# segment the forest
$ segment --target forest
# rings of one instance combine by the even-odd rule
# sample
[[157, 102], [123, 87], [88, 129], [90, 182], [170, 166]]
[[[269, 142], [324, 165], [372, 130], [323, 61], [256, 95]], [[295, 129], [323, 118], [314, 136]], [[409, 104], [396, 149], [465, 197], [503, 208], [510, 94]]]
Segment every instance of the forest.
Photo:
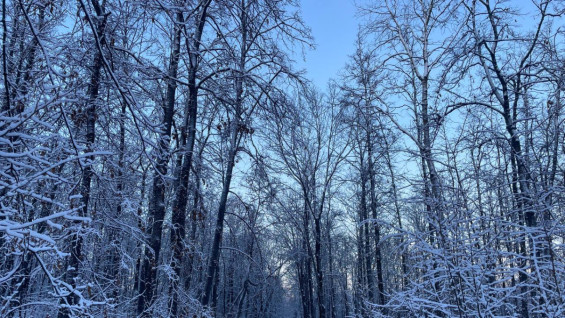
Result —
[[1, 32], [0, 131], [0, 317], [30, 318], [117, 317], [339, 318], [344, 317], [490, 317], [565, 318], [565, 0], [356, 0], [359, 27], [355, 43], [334, 43], [353, 47], [347, 62], [325, 87], [316, 87], [299, 64], [317, 42], [302, 16], [301, 0], [2, 0]]

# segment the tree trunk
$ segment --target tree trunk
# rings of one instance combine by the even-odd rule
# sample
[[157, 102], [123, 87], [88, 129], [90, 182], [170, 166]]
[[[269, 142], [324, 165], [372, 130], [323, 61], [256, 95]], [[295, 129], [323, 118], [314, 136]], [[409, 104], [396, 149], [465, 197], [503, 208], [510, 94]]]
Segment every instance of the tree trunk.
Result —
[[330, 315], [331, 318], [336, 318], [336, 303], [337, 293], [335, 284], [335, 280], [336, 274], [335, 276], [333, 263], [334, 261], [333, 249], [332, 247], [333, 245], [330, 228], [331, 229], [329, 222], [327, 222], [327, 231], [328, 253], [329, 277], [329, 281], [330, 297], [329, 301]]
[[165, 214], [165, 181], [164, 179], [167, 174], [169, 158], [169, 148], [172, 126], [175, 101], [175, 96], [177, 85], [176, 81], [180, 54], [181, 30], [182, 26], [180, 25], [184, 19], [182, 13], [177, 13], [176, 17], [178, 21], [174, 21], [174, 32], [168, 72], [167, 90], [165, 103], [163, 107], [164, 113], [157, 151], [157, 157], [153, 179], [152, 181], [153, 187], [150, 198], [148, 216], [148, 226], [150, 226], [150, 236], [148, 244], [145, 248], [143, 256], [139, 287], [139, 295], [137, 306], [137, 313], [141, 316], [150, 315], [144, 311], [152, 304], [157, 285], [157, 268], [159, 260], [163, 222]]
[[303, 234], [301, 239], [302, 247], [302, 254], [298, 263], [299, 282], [300, 286], [303, 317], [306, 318], [314, 317], [314, 302], [313, 295], [312, 272], [311, 266], [312, 258], [310, 244], [310, 231], [309, 227], [310, 221], [310, 214], [306, 202], [304, 202], [302, 223], [303, 229]]
[[[103, 64], [102, 48], [101, 47], [96, 51], [92, 67], [92, 72], [88, 89], [88, 100], [86, 106], [86, 125], [85, 152], [93, 152], [96, 135], [95, 125], [96, 123], [96, 111], [97, 107], [96, 103], [99, 95], [101, 72]], [[69, 269], [66, 274], [70, 281], [73, 288], [81, 284], [79, 275], [79, 268], [83, 257], [82, 252], [83, 238], [80, 233], [81, 221], [74, 221], [75, 226], [79, 228], [78, 233], [74, 234], [71, 243], [71, 254], [69, 264]], [[79, 211], [79, 217], [87, 217], [91, 191], [91, 181], [94, 174], [91, 162], [87, 162], [83, 168], [81, 178], [80, 191], [82, 208]], [[96, 33], [101, 45], [105, 44], [105, 31], [107, 16], [104, 11], [104, 8], [100, 6], [96, 0], [91, 0], [95, 9], [97, 17]], [[74, 293], [70, 293], [66, 298], [65, 302], [70, 306], [78, 304], [79, 300], [79, 296]], [[66, 308], [59, 312], [59, 317], [70, 317], [71, 313], [70, 309]], [[94, 157], [90, 157], [90, 161], [94, 161]], [[83, 8], [87, 15], [86, 8]]]
[[224, 221], [227, 203], [227, 198], [229, 193], [235, 161], [238, 133], [235, 127], [232, 126], [232, 146], [229, 152], [227, 164], [227, 169], [219, 204], [218, 212], [214, 234], [209, 263], [207, 271], [206, 281], [202, 301], [202, 306], [209, 306], [213, 302], [212, 295], [214, 284], [219, 271], [219, 267], [220, 245], [222, 240]]
[[375, 256], [377, 275], [377, 290], [378, 292], [377, 303], [382, 306], [385, 304], [384, 284], [383, 280], [382, 257], [380, 245], [380, 226], [377, 221], [378, 217], [375, 179], [375, 174], [373, 162], [373, 148], [371, 132], [372, 127], [367, 127], [367, 147], [368, 175], [370, 183], [369, 193], [370, 195], [370, 205], [373, 221], [375, 248]]
[[[185, 224], [186, 216], [186, 209], [188, 201], [188, 184], [192, 167], [194, 146], [196, 138], [196, 119], [198, 111], [198, 88], [196, 84], [197, 72], [199, 68], [199, 49], [207, 14], [207, 9], [212, 0], [204, 0], [202, 6], [197, 24], [196, 34], [193, 39], [187, 39], [187, 48], [195, 47], [193, 52], [189, 51], [189, 59], [190, 65], [188, 83], [188, 106], [184, 124], [182, 128], [180, 144], [185, 145], [184, 156], [181, 153], [181, 159], [182, 165], [180, 173], [178, 187], [175, 192], [175, 197], [172, 209], [172, 219], [171, 244], [173, 251], [173, 259], [172, 266], [177, 278], [172, 283], [173, 289], [171, 311], [172, 315], [176, 317], [178, 310], [178, 289], [181, 285], [181, 267], [182, 259], [185, 249], [183, 245], [183, 240], [186, 234]], [[192, 40], [192, 46], [188, 43]]]
[[325, 298], [325, 294], [323, 280], [322, 255], [321, 228], [321, 224], [320, 215], [314, 218], [314, 228], [315, 252], [316, 270], [316, 279], [318, 295], [318, 317], [322, 318], [326, 318]]
[[361, 156], [361, 208], [361, 226], [363, 230], [362, 240], [364, 240], [364, 244], [363, 257], [365, 264], [366, 280], [367, 284], [366, 288], [367, 296], [367, 301], [374, 302], [374, 288], [373, 267], [371, 255], [371, 238], [368, 212], [367, 191], [366, 187], [367, 177], [365, 169], [364, 160], [363, 156]]

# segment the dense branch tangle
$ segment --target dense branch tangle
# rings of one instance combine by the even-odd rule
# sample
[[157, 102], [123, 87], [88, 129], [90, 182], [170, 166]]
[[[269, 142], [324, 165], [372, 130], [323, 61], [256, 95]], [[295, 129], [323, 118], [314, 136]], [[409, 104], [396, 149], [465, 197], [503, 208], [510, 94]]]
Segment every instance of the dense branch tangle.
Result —
[[300, 16], [299, 0], [82, 0], [78, 1], [2, 0], [2, 65], [0, 125], [0, 316], [6, 317], [374, 317], [561, 317], [565, 315], [564, 217], [565, 197], [564, 73], [562, 4], [557, 1], [510, 2], [478, 0], [366, 1], [358, 10], [364, 19], [347, 64], [325, 89], [315, 88], [295, 66], [302, 50], [314, 42]]

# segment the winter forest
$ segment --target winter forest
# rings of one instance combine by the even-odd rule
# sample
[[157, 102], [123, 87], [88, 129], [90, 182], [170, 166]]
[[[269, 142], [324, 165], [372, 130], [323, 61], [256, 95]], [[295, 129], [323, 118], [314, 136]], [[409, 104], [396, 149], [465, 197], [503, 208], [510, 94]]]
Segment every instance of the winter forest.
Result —
[[351, 317], [565, 317], [565, 2], [556, 0], [368, 0], [355, 2], [359, 24], [355, 43], [334, 43], [352, 47], [348, 60], [325, 87], [316, 87], [303, 70], [304, 52], [315, 49], [316, 40], [302, 17], [301, 0], [1, 0], [0, 163], [0, 317], [232, 317], [330, 318]]

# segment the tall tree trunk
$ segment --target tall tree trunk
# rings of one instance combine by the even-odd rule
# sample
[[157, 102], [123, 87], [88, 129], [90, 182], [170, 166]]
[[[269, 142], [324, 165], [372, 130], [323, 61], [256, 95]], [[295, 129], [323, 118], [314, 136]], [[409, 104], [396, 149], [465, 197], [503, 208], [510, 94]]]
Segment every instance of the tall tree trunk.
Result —
[[235, 80], [235, 94], [233, 118], [229, 124], [230, 134], [230, 148], [228, 151], [228, 156], [225, 179], [224, 177], [223, 187], [220, 199], [213, 241], [208, 265], [206, 281], [202, 298], [202, 306], [209, 306], [216, 303], [216, 295], [215, 291], [217, 286], [216, 282], [219, 278], [219, 265], [220, 247], [223, 235], [224, 221], [227, 203], [227, 199], [230, 189], [235, 159], [238, 153], [241, 139], [244, 133], [244, 123], [242, 122], [244, 95], [243, 87], [244, 81], [243, 74], [246, 74], [246, 61], [249, 47], [248, 38], [249, 27], [248, 22], [248, 12], [249, 8], [246, 0], [241, 0], [240, 6], [239, 18], [241, 35], [239, 57], [237, 74]]
[[310, 244], [310, 213], [305, 202], [304, 201], [302, 223], [303, 231], [301, 240], [302, 254], [298, 263], [300, 284], [301, 298], [303, 313], [303, 317], [306, 318], [314, 317], [314, 301], [313, 294], [312, 271], [311, 266], [312, 258]]
[[374, 302], [374, 279], [371, 248], [371, 239], [368, 210], [369, 210], [367, 199], [367, 178], [364, 161], [365, 161], [364, 155], [360, 157], [361, 175], [361, 200], [360, 204], [361, 212], [361, 226], [363, 230], [362, 240], [364, 241], [363, 259], [364, 259], [366, 283], [367, 301]]
[[297, 275], [299, 287], [300, 298], [302, 310], [302, 317], [306, 318], [310, 317], [308, 307], [308, 303], [309, 305], [306, 288], [306, 282], [304, 273], [303, 262], [304, 261], [300, 260], [296, 262]]
[[357, 271], [356, 280], [356, 288], [353, 288], [354, 296], [354, 309], [357, 315], [363, 316], [363, 296], [362, 292], [365, 288], [364, 284], [365, 280], [364, 278], [365, 274], [364, 267], [364, 246], [363, 241], [364, 228], [362, 225], [363, 216], [361, 210], [363, 209], [359, 209], [359, 225], [357, 231], [357, 237], [356, 242], [357, 252], [356, 273]]
[[[200, 190], [200, 168], [198, 164], [195, 169], [195, 184], [193, 194], [193, 200], [191, 212], [191, 225], [190, 234], [188, 239], [189, 245], [188, 258], [186, 268], [187, 275], [184, 286], [186, 292], [190, 290], [192, 281], [193, 279], [192, 275], [194, 264], [196, 252], [196, 237], [198, 225], [202, 220], [202, 210], [199, 206], [202, 204], [202, 200]], [[202, 157], [202, 146], [199, 156]]]
[[174, 30], [168, 73], [166, 100], [163, 106], [164, 113], [157, 151], [156, 161], [154, 174], [152, 182], [153, 187], [150, 198], [148, 216], [148, 226], [150, 226], [150, 236], [148, 246], [144, 248], [138, 294], [137, 313], [141, 316], [146, 316], [150, 315], [144, 311], [152, 304], [157, 285], [157, 268], [159, 260], [163, 222], [165, 214], [165, 176], [167, 175], [169, 158], [170, 158], [169, 150], [177, 85], [176, 81], [180, 54], [181, 31], [184, 20], [183, 14], [180, 12], [176, 14], [177, 21], [174, 21]]
[[[231, 183], [236, 153], [235, 144], [237, 136], [237, 131], [232, 131], [232, 148], [229, 152], [227, 164], [227, 169], [223, 185], [219, 206], [211, 252], [211, 254], [207, 271], [206, 281], [202, 301], [202, 306], [209, 306], [214, 301], [212, 298], [213, 286], [219, 273], [219, 266], [220, 246], [223, 235], [223, 228], [228, 196]], [[235, 130], [234, 126], [231, 130]]]
[[377, 276], [377, 289], [378, 293], [377, 302], [381, 306], [385, 304], [384, 284], [383, 280], [382, 257], [380, 242], [380, 226], [377, 221], [378, 217], [377, 206], [375, 174], [373, 160], [373, 144], [370, 123], [368, 123], [366, 138], [367, 148], [367, 163], [368, 175], [370, 183], [369, 193], [370, 195], [370, 206], [373, 220], [375, 247], [375, 257]]
[[[442, 228], [443, 222], [443, 207], [440, 178], [435, 167], [435, 160], [432, 151], [431, 126], [429, 114], [429, 81], [430, 67], [429, 62], [430, 54], [428, 50], [429, 32], [429, 25], [425, 23], [423, 32], [425, 35], [423, 41], [422, 53], [423, 59], [423, 73], [417, 76], [421, 90], [419, 104], [420, 108], [416, 118], [420, 120], [418, 124], [420, 147], [419, 151], [421, 157], [426, 205], [429, 233], [429, 239], [432, 246], [442, 247], [443, 243], [442, 238], [443, 232]], [[438, 278], [440, 273], [434, 272], [435, 281], [434, 288], [438, 294], [442, 291], [440, 285]], [[435, 272], [438, 267], [437, 260], [432, 260], [433, 264], [432, 267]], [[446, 315], [442, 312], [435, 309], [435, 314], [441, 317]]]
[[[202, 6], [197, 23], [194, 39], [187, 39], [187, 49], [189, 49], [189, 59], [190, 65], [188, 83], [188, 105], [184, 123], [181, 133], [181, 139], [180, 143], [185, 146], [184, 153], [184, 160], [181, 159], [182, 165], [180, 172], [178, 188], [176, 189], [172, 209], [172, 219], [171, 244], [173, 251], [173, 259], [172, 266], [177, 278], [172, 283], [173, 289], [171, 311], [172, 315], [176, 317], [178, 310], [178, 289], [181, 285], [181, 267], [182, 259], [185, 249], [183, 242], [186, 234], [186, 209], [188, 202], [188, 184], [192, 167], [194, 146], [196, 138], [196, 119], [198, 111], [198, 88], [196, 84], [196, 80], [200, 56], [199, 49], [206, 19], [207, 13], [207, 9], [211, 2], [211, 0], [200, 1]], [[195, 51], [190, 51], [191, 47]]]
[[321, 233], [321, 216], [320, 214], [314, 218], [314, 241], [315, 248], [314, 252], [316, 264], [315, 268], [316, 270], [316, 279], [318, 295], [318, 317], [322, 318], [326, 318], [325, 297], [323, 278], [322, 250]]
[[334, 260], [333, 245], [332, 239], [330, 222], [327, 222], [327, 231], [328, 253], [329, 277], [329, 283], [330, 297], [329, 301], [330, 315], [331, 318], [335, 318], [337, 314], [336, 313], [336, 304], [337, 292], [335, 284], [335, 279], [338, 275], [334, 273], [334, 268], [333, 264]]
[[[97, 100], [99, 95], [101, 72], [103, 65], [102, 46], [95, 53], [87, 96], [88, 98], [86, 105], [86, 125], [85, 152], [89, 153], [93, 151], [96, 137], [96, 132], [95, 128], [96, 120]], [[81, 284], [79, 269], [83, 257], [82, 252], [83, 238], [78, 228], [78, 232], [72, 237], [71, 246], [71, 254], [69, 264], [69, 269], [66, 274], [71, 282], [72, 289]], [[87, 162], [83, 168], [81, 176], [80, 192], [82, 208], [79, 211], [79, 217], [87, 217], [91, 192], [91, 182], [94, 174], [91, 162]], [[92, 0], [91, 2], [95, 10], [97, 23], [95, 32], [101, 46], [105, 44], [105, 30], [107, 19], [107, 15], [97, 0]], [[71, 306], [75, 305], [79, 303], [79, 296], [74, 293], [70, 293], [66, 298], [65, 302]], [[66, 307], [59, 312], [59, 317], [70, 317], [71, 313], [70, 309]], [[80, 228], [81, 222], [76, 220], [75, 226]], [[87, 8], [83, 7], [85, 14], [88, 15]], [[91, 156], [90, 161], [95, 160]]]

